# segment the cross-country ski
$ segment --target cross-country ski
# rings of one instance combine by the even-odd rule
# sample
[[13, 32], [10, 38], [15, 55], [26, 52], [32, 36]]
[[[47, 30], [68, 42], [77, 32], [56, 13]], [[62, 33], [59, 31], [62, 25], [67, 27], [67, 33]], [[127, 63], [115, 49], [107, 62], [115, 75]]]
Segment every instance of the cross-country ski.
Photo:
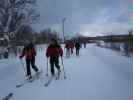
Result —
[[3, 100], [11, 100], [11, 98], [12, 98], [14, 94], [13, 93], [9, 93], [7, 96], [2, 99]]
[[[48, 78], [48, 79], [44, 85], [46, 87], [48, 87], [52, 82], [52, 81], [56, 80], [60, 80], [61, 76], [61, 72], [60, 72], [56, 73], [56, 74], [49, 77]], [[64, 79], [66, 79], [65, 77]]]
[[46, 82], [44, 85], [46, 87], [48, 87], [52, 81], [53, 81], [55, 77], [53, 76], [51, 76]]
[[16, 85], [16, 88], [19, 88], [28, 83], [31, 83], [38, 79], [39, 79], [40, 75], [42, 72], [41, 70], [40, 72], [38, 72], [34, 75], [33, 75], [31, 79], [27, 79], [25, 80], [21, 83]]

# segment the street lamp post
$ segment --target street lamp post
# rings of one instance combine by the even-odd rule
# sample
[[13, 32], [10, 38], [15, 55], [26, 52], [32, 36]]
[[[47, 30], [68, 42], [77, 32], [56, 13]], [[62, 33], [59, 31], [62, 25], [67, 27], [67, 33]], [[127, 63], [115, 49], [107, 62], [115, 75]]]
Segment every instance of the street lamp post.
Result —
[[64, 43], [65, 41], [65, 36], [64, 27], [65, 25], [64, 24], [66, 20], [66, 18], [63, 18], [62, 21], [62, 26], [63, 38]]

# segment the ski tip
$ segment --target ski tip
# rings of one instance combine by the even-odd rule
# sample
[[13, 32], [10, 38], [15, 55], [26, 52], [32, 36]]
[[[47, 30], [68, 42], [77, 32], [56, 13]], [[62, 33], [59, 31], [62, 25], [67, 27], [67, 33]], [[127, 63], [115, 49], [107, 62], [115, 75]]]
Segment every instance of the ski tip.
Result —
[[16, 89], [17, 88], [21, 87], [21, 85], [16, 85]]
[[13, 93], [9, 93], [9, 96], [13, 96], [15, 94]]
[[3, 100], [8, 100], [15, 94], [13, 93], [9, 93], [7, 96], [2, 99]]
[[45, 87], [48, 87], [48, 84], [44, 84]]

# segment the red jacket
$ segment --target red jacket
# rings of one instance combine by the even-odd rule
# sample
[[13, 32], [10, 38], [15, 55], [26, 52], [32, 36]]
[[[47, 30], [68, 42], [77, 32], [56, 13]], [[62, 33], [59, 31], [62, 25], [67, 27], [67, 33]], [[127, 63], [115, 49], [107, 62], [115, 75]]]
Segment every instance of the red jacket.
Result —
[[46, 51], [46, 56], [49, 57], [54, 57], [63, 56], [63, 52], [62, 48], [58, 45], [49, 45]]
[[70, 43], [70, 48], [73, 49], [74, 47], [74, 43]]
[[21, 56], [20, 55], [21, 58], [25, 56], [27, 60], [28, 59], [32, 59], [36, 56], [36, 52], [34, 48], [24, 48]]
[[69, 49], [70, 48], [68, 43], [66, 43], [65, 46], [65, 48]]
[[74, 47], [74, 43], [70, 42], [69, 42], [65, 44], [65, 48], [70, 49], [70, 48], [73, 49]]

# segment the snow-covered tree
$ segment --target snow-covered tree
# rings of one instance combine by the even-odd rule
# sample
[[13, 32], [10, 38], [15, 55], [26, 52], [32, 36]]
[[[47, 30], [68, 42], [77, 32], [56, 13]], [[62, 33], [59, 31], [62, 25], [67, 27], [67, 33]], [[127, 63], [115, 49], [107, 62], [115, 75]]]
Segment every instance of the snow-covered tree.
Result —
[[6, 33], [10, 33], [7, 35], [12, 36], [10, 35], [15, 36], [17, 33], [21, 28], [21, 27], [29, 25], [35, 22], [39, 16], [40, 15], [36, 13], [35, 6], [36, 0], [0, 0], [0, 32]]

